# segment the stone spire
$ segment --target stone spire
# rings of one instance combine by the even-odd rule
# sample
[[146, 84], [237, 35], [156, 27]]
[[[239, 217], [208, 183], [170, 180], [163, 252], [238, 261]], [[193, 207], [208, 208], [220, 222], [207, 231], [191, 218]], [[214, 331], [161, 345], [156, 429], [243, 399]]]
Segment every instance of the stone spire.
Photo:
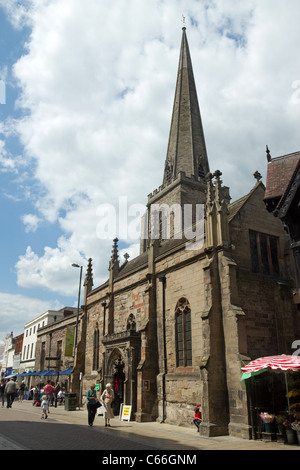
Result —
[[178, 71], [172, 118], [164, 173], [163, 184], [166, 185], [172, 182], [177, 176], [180, 171], [185, 172], [186, 176], [191, 177], [192, 174], [199, 181], [202, 177], [205, 182], [205, 176], [209, 171], [209, 167], [200, 111], [188, 43], [186, 33], [186, 29], [184, 26], [183, 29]]

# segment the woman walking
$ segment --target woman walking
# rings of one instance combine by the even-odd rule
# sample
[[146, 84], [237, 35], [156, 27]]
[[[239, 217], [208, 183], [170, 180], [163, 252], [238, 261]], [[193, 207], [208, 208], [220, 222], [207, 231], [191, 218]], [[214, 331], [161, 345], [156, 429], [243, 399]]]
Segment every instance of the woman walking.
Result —
[[111, 387], [111, 383], [108, 383], [105, 390], [104, 391], [101, 396], [101, 400], [104, 405], [105, 409], [104, 418], [105, 416], [105, 427], [110, 427], [110, 419], [114, 418], [114, 413], [111, 407], [111, 404], [114, 399], [114, 393]]
[[23, 380], [20, 386], [19, 391], [19, 402], [22, 402], [23, 400], [25, 389], [25, 381]]

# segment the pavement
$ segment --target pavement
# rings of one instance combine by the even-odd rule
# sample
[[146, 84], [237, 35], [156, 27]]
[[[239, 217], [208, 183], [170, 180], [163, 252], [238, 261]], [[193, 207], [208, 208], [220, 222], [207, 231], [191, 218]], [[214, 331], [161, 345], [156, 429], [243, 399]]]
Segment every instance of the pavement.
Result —
[[[0, 408], [0, 450], [25, 450], [54, 449], [58, 448], [68, 450], [72, 449], [133, 450], [163, 451], [164, 450], [177, 452], [206, 450], [213, 451], [293, 451], [300, 450], [300, 445], [289, 445], [277, 442], [267, 442], [260, 440], [246, 440], [231, 436], [205, 437], [200, 435], [193, 424], [188, 427], [184, 427], [156, 422], [138, 423], [134, 421], [122, 421], [117, 417], [111, 421], [111, 428], [104, 427], [104, 418], [96, 415], [93, 428], [89, 427], [87, 421], [87, 412], [86, 407], [72, 411], [65, 410], [64, 406], [51, 407], [49, 416], [47, 420], [41, 420], [41, 409], [32, 406], [32, 401], [25, 400], [21, 403], [15, 400], [12, 409]], [[56, 425], [54, 433], [58, 441], [50, 443], [49, 434], [49, 424]], [[33, 428], [36, 436], [36, 444], [29, 440], [29, 430], [33, 432]], [[60, 432], [63, 433], [64, 438], [60, 438]]]

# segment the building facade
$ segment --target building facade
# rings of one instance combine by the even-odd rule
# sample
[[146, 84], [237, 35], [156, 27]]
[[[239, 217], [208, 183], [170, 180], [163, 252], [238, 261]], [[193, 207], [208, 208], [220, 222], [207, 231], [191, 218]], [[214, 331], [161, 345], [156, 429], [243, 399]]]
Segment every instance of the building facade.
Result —
[[[295, 268], [287, 234], [281, 222], [266, 210], [264, 201], [265, 189], [258, 172], [254, 173], [255, 181], [251, 192], [235, 202], [230, 202], [229, 188], [222, 184], [220, 171], [210, 171], [186, 31], [183, 27], [178, 71], [168, 148], [161, 186], [148, 196], [147, 211], [143, 220], [143, 233], [147, 232], [148, 238], [142, 236], [140, 255], [129, 262], [127, 256], [122, 264], [119, 258], [117, 238], [113, 242], [108, 281], [94, 289], [92, 260], [88, 265], [84, 284], [85, 292], [80, 323], [80, 337], [73, 377], [73, 390], [79, 390], [78, 376], [83, 372], [83, 392], [87, 390], [92, 382], [99, 383], [102, 391], [107, 382], [112, 382], [118, 403], [131, 404], [133, 417], [139, 421], [155, 420], [189, 426], [193, 417], [195, 404], [201, 403], [203, 412], [202, 433], [207, 436], [228, 434], [249, 437], [251, 432], [246, 385], [240, 381], [242, 366], [252, 359], [267, 355], [289, 353], [294, 337], [300, 334], [299, 313], [293, 302], [292, 287], [295, 277]], [[184, 214], [186, 208], [193, 208], [186, 226]], [[159, 210], [156, 206], [162, 206], [170, 211]]]
[[48, 325], [52, 325], [69, 314], [73, 314], [76, 310], [76, 309], [70, 307], [66, 307], [57, 311], [55, 310], [49, 310], [39, 315], [32, 320], [26, 323], [24, 329], [23, 346], [21, 359], [20, 364], [20, 371], [22, 372], [26, 371], [26, 372], [30, 371], [31, 372], [35, 370], [36, 362], [36, 350], [38, 334], [39, 330], [42, 329]]
[[6, 335], [4, 348], [2, 361], [1, 370], [1, 374], [4, 375], [8, 375], [12, 373], [13, 373], [13, 366], [14, 358], [15, 344], [13, 335], [13, 331], [10, 331], [12, 332]]
[[274, 158], [273, 159], [267, 146], [268, 167], [267, 165], [267, 180], [265, 198], [265, 203], [268, 211], [272, 213], [282, 221], [289, 236], [294, 258], [296, 275], [293, 294], [294, 294], [294, 301], [300, 312], [300, 152]]
[[[39, 329], [37, 333], [35, 364], [35, 371], [54, 370], [57, 376], [52, 376], [51, 380], [55, 383], [58, 379], [60, 383], [69, 391], [70, 387], [69, 378], [63, 372], [74, 367], [74, 356], [75, 352], [74, 345], [75, 336], [74, 335], [77, 325], [77, 310], [70, 307], [63, 309], [63, 316], [48, 324]], [[32, 380], [40, 384], [44, 379], [38, 377]]]

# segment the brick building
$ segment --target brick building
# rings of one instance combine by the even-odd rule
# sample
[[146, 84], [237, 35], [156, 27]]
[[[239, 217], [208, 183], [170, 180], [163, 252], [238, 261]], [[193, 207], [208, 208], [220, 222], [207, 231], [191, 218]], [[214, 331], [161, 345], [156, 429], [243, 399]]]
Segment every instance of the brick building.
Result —
[[[91, 259], [86, 272], [83, 312], [80, 323], [80, 338], [73, 379], [73, 390], [79, 390], [78, 373], [83, 372], [83, 387], [84, 393], [92, 382], [98, 382], [102, 390], [107, 382], [113, 383], [118, 402], [132, 405], [133, 415], [137, 421], [154, 420], [190, 426], [196, 403], [201, 403], [203, 410], [202, 434], [209, 436], [229, 434], [248, 437], [251, 430], [245, 383], [240, 381], [241, 367], [251, 359], [267, 355], [289, 353], [292, 342], [300, 334], [299, 313], [293, 302], [292, 293], [295, 272], [292, 254], [282, 223], [266, 210], [264, 202], [265, 188], [257, 171], [254, 175], [256, 180], [250, 193], [230, 204], [229, 188], [222, 186], [221, 171], [210, 171], [186, 31], [183, 27], [181, 48], [169, 142], [161, 186], [149, 196], [143, 227], [149, 235], [148, 239], [142, 237], [140, 255], [131, 261], [119, 262], [118, 239], [114, 240], [107, 283], [94, 288]], [[183, 211], [176, 215], [176, 210], [187, 206], [204, 210], [202, 218], [194, 215], [190, 220], [190, 229], [182, 234]], [[166, 215], [160, 211], [151, 218], [154, 204], [173, 206], [165, 225]]]

